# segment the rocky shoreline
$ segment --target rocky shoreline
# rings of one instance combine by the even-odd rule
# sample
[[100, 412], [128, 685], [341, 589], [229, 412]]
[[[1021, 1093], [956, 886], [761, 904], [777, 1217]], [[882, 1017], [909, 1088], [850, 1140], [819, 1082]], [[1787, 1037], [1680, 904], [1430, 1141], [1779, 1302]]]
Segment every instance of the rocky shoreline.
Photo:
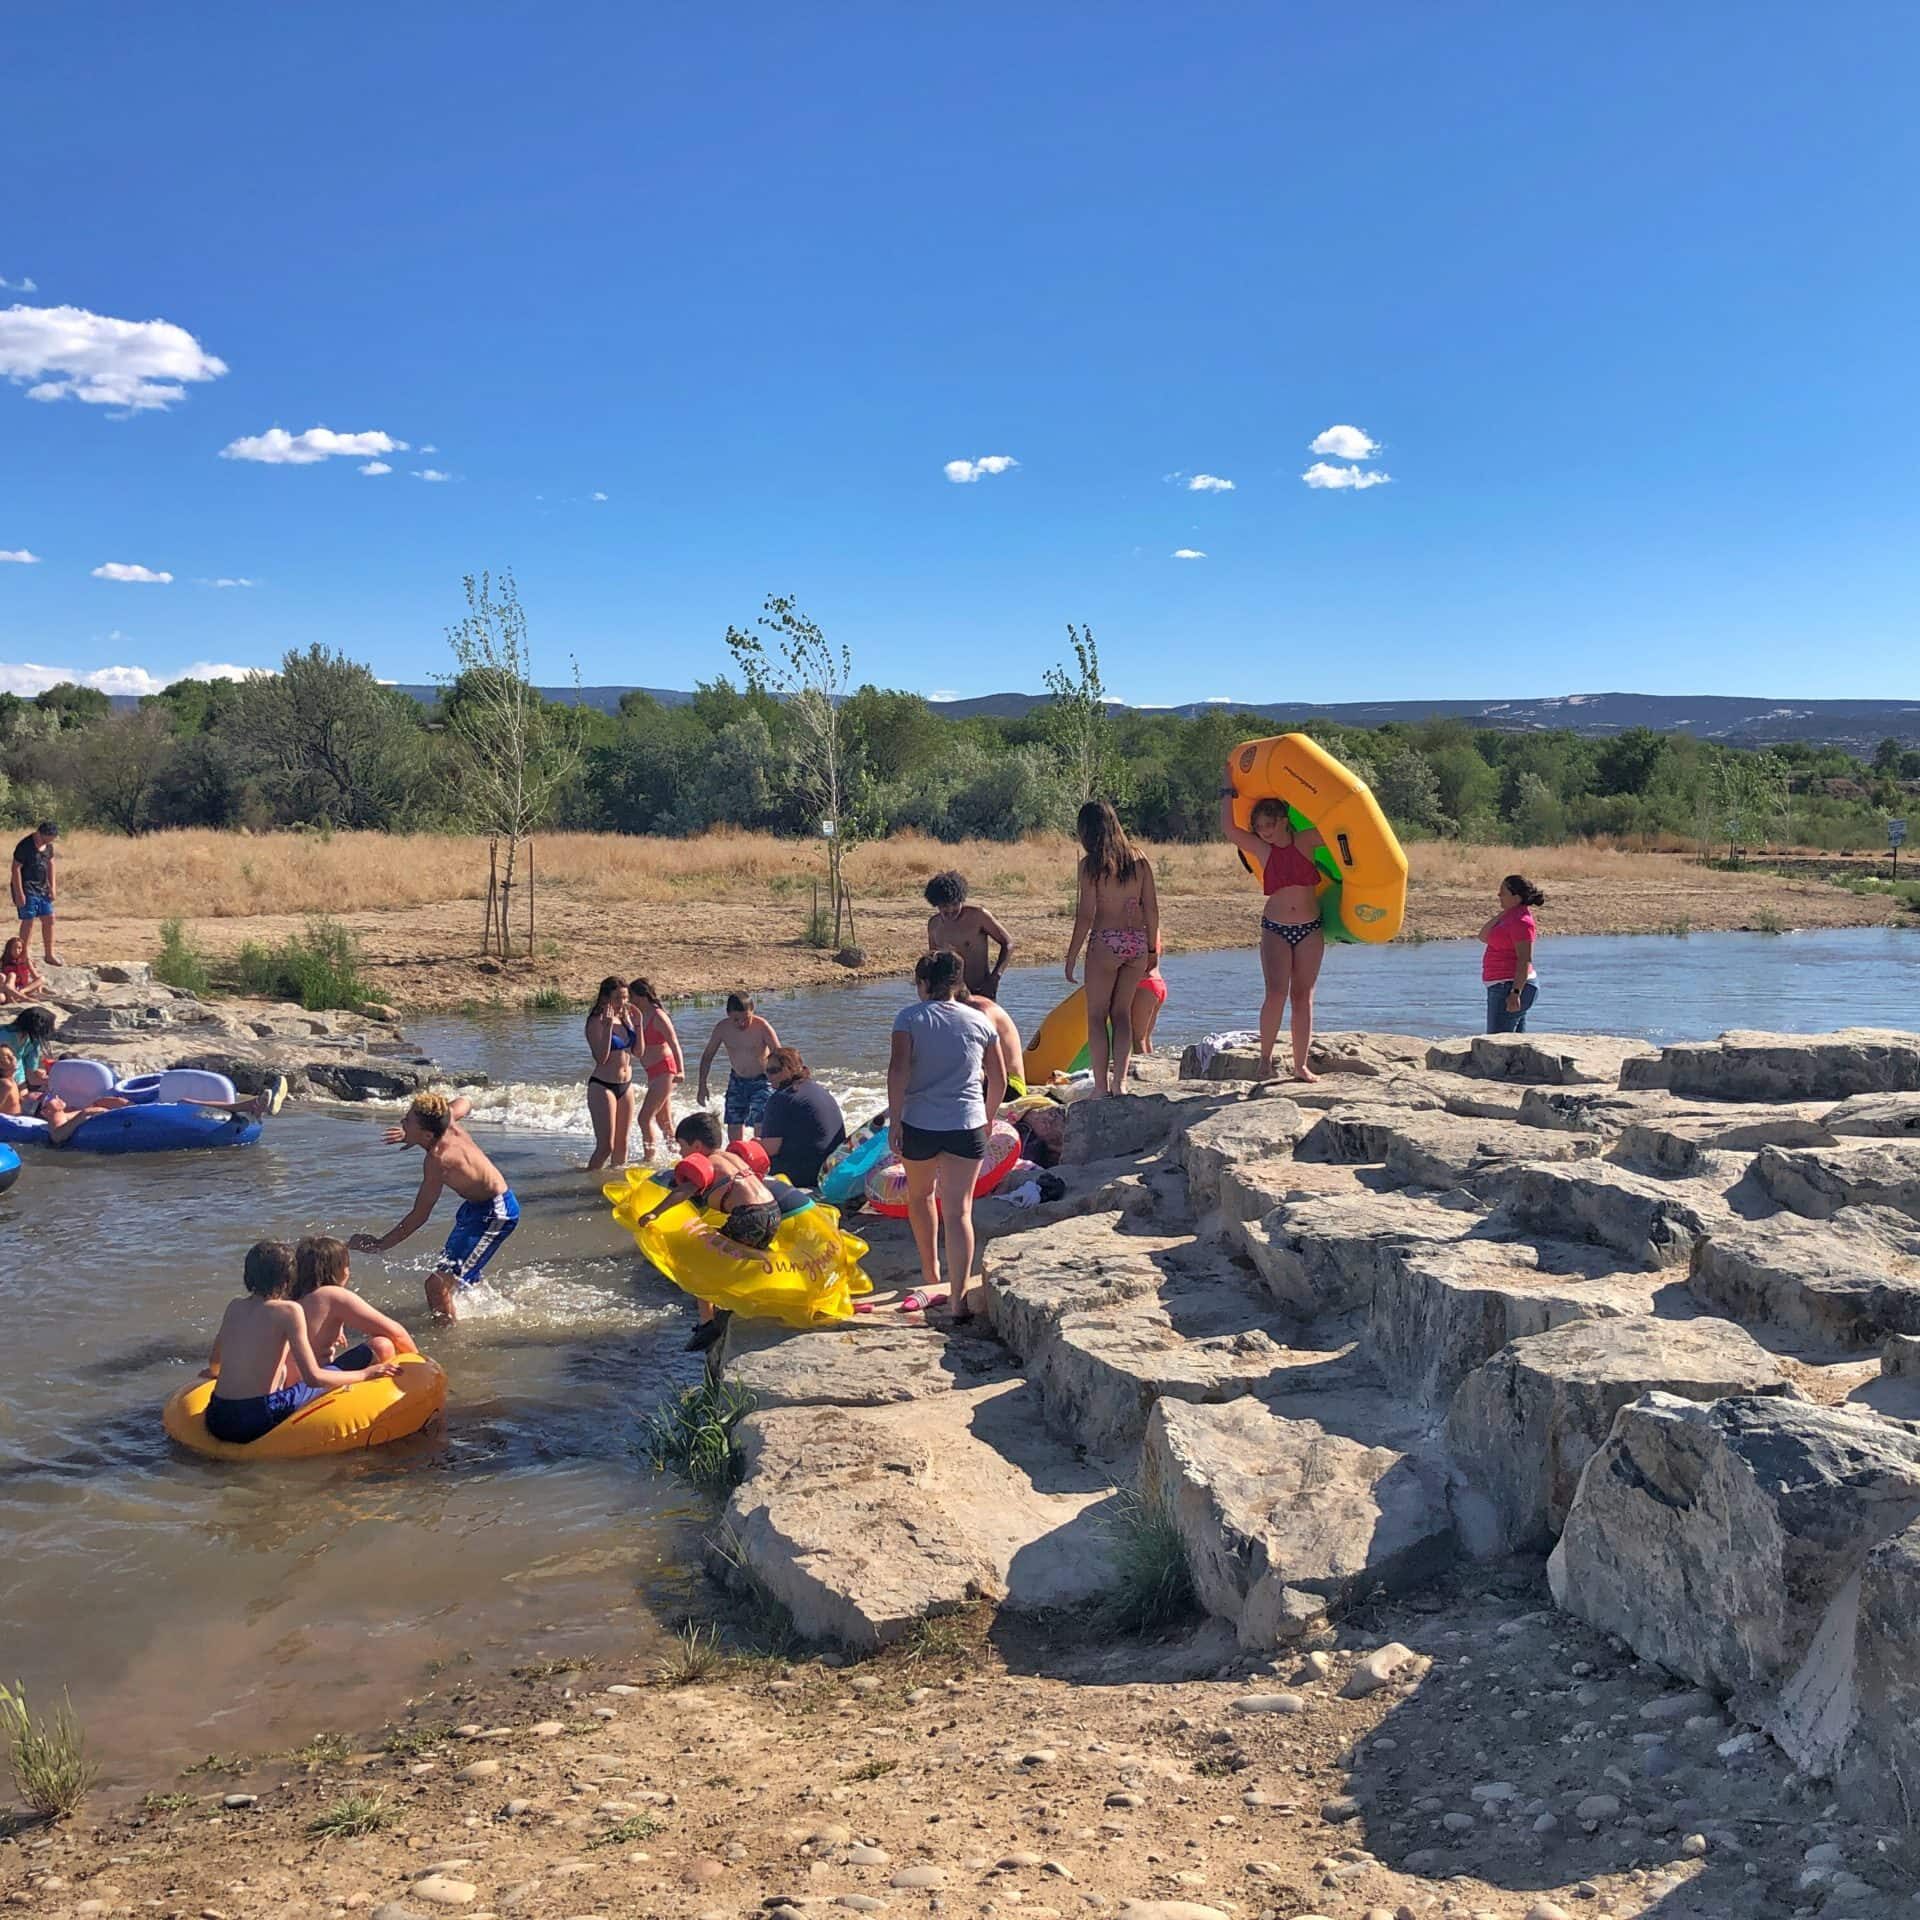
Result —
[[[371, 1005], [356, 1011], [309, 1012], [289, 1003], [230, 998], [211, 1001], [157, 981], [146, 962], [45, 968], [45, 999], [58, 1024], [55, 1052], [99, 1060], [122, 1079], [180, 1067], [224, 1073], [242, 1094], [261, 1091], [283, 1073], [293, 1097], [353, 1101], [405, 1098], [443, 1079], [437, 1065], [408, 1041], [392, 1009]], [[0, 1009], [0, 1035], [18, 1009]]]
[[[1920, 1035], [1854, 1030], [1816, 1037], [1746, 1034], [1666, 1049], [1600, 1035], [1445, 1040], [1333, 1034], [1316, 1051], [1317, 1085], [1252, 1085], [1250, 1059], [1190, 1050], [1179, 1073], [1130, 1098], [1069, 1109], [1063, 1200], [1029, 1212], [981, 1203], [990, 1336], [956, 1337], [893, 1321], [801, 1334], [749, 1329], [725, 1363], [757, 1408], [739, 1427], [744, 1472], [724, 1515], [725, 1560], [787, 1607], [802, 1632], [864, 1653], [902, 1639], [929, 1617], [983, 1603], [1021, 1614], [1097, 1601], [1112, 1583], [1114, 1502], [1133, 1485], [1172, 1513], [1203, 1608], [1246, 1656], [1298, 1658], [1369, 1606], [1412, 1598], [1452, 1568], [1545, 1554], [1553, 1604], [1697, 1689], [1698, 1711], [1830, 1781], [1856, 1816], [1907, 1827], [1920, 1788], [1920, 1317]], [[877, 1285], [914, 1271], [903, 1227], [872, 1226]]]

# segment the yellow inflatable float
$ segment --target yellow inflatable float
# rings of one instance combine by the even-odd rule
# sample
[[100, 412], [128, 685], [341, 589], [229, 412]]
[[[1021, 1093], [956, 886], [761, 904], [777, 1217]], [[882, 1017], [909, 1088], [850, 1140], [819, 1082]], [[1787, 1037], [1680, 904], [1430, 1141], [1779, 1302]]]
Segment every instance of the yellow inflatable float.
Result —
[[658, 1271], [688, 1294], [746, 1317], [773, 1319], [796, 1329], [853, 1318], [853, 1299], [873, 1290], [859, 1263], [869, 1250], [866, 1242], [841, 1228], [838, 1210], [821, 1200], [786, 1214], [768, 1250], [744, 1248], [718, 1231], [726, 1215], [682, 1202], [642, 1226], [636, 1223], [665, 1197], [669, 1189], [649, 1172], [629, 1167], [620, 1179], [602, 1187], [618, 1223], [633, 1233], [638, 1246]]
[[[1262, 799], [1278, 799], [1287, 805], [1295, 828], [1316, 827], [1326, 844], [1314, 857], [1322, 872], [1318, 893], [1323, 929], [1329, 939], [1375, 943], [1391, 941], [1403, 923], [1408, 864], [1396, 836], [1368, 786], [1307, 736], [1296, 733], [1243, 744], [1230, 756], [1236, 795], [1231, 808], [1235, 825], [1250, 832], [1253, 806]], [[1260, 877], [1243, 852], [1242, 863]]]
[[177, 1390], [165, 1403], [162, 1416], [166, 1433], [178, 1443], [211, 1458], [240, 1460], [290, 1460], [372, 1448], [416, 1433], [444, 1408], [448, 1380], [441, 1366], [423, 1354], [400, 1355], [398, 1374], [331, 1390], [302, 1407], [257, 1440], [242, 1445], [218, 1441], [207, 1432], [204, 1416], [215, 1382], [201, 1378]]
[[1023, 1049], [1028, 1085], [1042, 1087], [1056, 1074], [1085, 1069], [1089, 1063], [1089, 1031], [1084, 987], [1076, 990], [1048, 1014], [1034, 1037]]

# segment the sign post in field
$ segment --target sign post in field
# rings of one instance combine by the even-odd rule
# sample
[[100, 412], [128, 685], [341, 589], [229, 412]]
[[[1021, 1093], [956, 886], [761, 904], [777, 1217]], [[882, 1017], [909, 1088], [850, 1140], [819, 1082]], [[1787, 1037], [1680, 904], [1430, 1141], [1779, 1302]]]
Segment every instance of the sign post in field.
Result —
[[1892, 856], [1893, 878], [1897, 882], [1898, 872], [1898, 858], [1899, 850], [1905, 839], [1907, 823], [1904, 818], [1890, 818], [1887, 822], [1888, 840]]

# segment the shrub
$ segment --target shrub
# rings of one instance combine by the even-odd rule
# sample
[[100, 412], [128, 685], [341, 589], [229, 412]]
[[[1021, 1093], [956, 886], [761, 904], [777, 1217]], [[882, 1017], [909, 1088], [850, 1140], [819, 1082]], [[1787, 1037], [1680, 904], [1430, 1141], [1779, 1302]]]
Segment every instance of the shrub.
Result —
[[573, 1003], [565, 991], [556, 985], [548, 984], [536, 989], [525, 1001], [526, 1009], [533, 1012], [566, 1012]]
[[659, 1680], [664, 1686], [675, 1687], [696, 1684], [711, 1677], [723, 1667], [725, 1659], [717, 1628], [690, 1623], [681, 1628], [671, 1641], [668, 1653], [657, 1670]]
[[637, 1443], [640, 1453], [658, 1470], [674, 1470], [699, 1489], [718, 1495], [729, 1491], [739, 1480], [739, 1466], [733, 1447], [733, 1428], [754, 1407], [753, 1395], [730, 1383], [707, 1380], [642, 1419]]
[[240, 949], [233, 966], [238, 990], [261, 998], [295, 1001], [308, 1011], [355, 1010], [371, 996], [359, 971], [360, 957], [357, 942], [349, 930], [326, 917], [310, 921], [305, 936], [294, 935], [272, 948], [249, 942]]
[[0, 1684], [0, 1733], [8, 1741], [13, 1778], [20, 1797], [36, 1813], [48, 1819], [68, 1817], [78, 1809], [98, 1780], [98, 1767], [87, 1758], [84, 1733], [72, 1711], [70, 1700], [63, 1694], [60, 1708], [37, 1719], [30, 1711], [18, 1681], [11, 1690]]
[[353, 1792], [344, 1796], [308, 1825], [307, 1832], [324, 1839], [362, 1837], [385, 1829], [395, 1822], [397, 1815], [382, 1795]]
[[206, 957], [194, 942], [186, 922], [179, 917], [161, 921], [161, 946], [153, 962], [153, 975], [164, 984], [202, 997], [212, 990], [212, 976]]
[[1112, 1527], [1116, 1581], [1104, 1607], [1109, 1624], [1119, 1631], [1141, 1632], [1161, 1628], [1194, 1612], [1197, 1602], [1184, 1543], [1165, 1499], [1130, 1489], [1122, 1491]]

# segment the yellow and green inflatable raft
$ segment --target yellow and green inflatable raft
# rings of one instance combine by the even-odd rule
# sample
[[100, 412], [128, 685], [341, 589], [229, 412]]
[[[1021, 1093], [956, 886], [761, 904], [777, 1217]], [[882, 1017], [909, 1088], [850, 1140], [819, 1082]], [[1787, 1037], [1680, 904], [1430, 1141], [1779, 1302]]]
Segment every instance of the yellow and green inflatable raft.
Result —
[[820, 1200], [785, 1215], [769, 1249], [755, 1250], [737, 1244], [719, 1231], [726, 1215], [683, 1202], [643, 1225], [636, 1223], [665, 1197], [669, 1188], [647, 1170], [630, 1168], [603, 1188], [617, 1222], [633, 1234], [639, 1249], [663, 1276], [690, 1295], [748, 1318], [771, 1319], [799, 1329], [853, 1318], [853, 1300], [873, 1290], [859, 1262], [870, 1251], [866, 1242], [840, 1227], [839, 1210]]

